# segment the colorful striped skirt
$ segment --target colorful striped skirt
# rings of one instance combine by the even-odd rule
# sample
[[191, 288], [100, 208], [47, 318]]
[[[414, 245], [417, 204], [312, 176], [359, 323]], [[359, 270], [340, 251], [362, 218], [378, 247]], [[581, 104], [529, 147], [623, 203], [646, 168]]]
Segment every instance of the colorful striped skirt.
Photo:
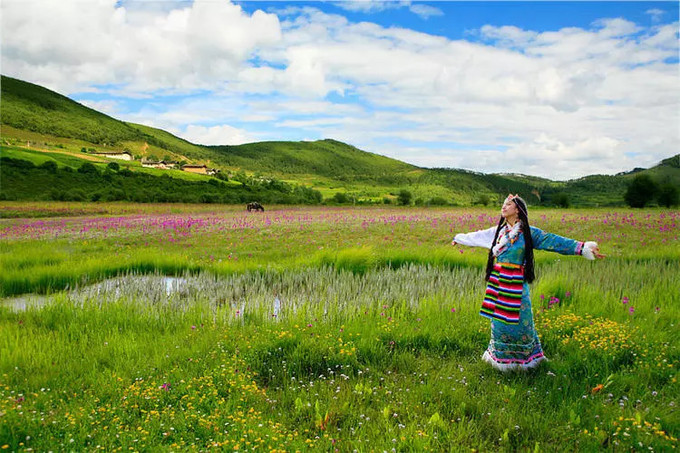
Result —
[[488, 281], [485, 295], [480, 312], [481, 315], [493, 319], [509, 324], [518, 324], [523, 290], [524, 276], [524, 270], [522, 265], [510, 263], [495, 263]]
[[541, 345], [535, 329], [528, 284], [524, 282], [522, 266], [510, 263], [496, 263], [489, 280], [480, 314], [492, 319], [491, 326], [491, 340], [483, 356], [483, 360], [487, 361], [499, 370], [506, 370], [532, 368], [545, 359]]

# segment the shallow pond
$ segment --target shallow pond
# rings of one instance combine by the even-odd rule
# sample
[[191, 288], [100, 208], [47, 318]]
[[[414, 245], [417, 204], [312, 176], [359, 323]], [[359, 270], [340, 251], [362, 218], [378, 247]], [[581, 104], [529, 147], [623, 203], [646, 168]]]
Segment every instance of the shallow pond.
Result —
[[316, 268], [281, 271], [266, 270], [221, 276], [206, 273], [174, 277], [170, 276], [130, 274], [50, 295], [24, 295], [12, 298], [0, 299], [0, 306], [8, 306], [17, 311], [23, 311], [31, 307], [41, 307], [54, 301], [63, 301], [77, 305], [100, 305], [116, 301], [165, 309], [186, 310], [198, 305], [213, 309], [231, 309], [235, 314], [256, 313], [262, 316], [272, 317], [301, 312], [320, 314], [347, 312], [361, 313], [368, 309], [380, 309], [384, 306], [401, 306], [407, 309], [417, 308], [424, 299], [446, 305], [464, 303], [472, 297], [476, 303], [482, 289], [478, 270], [460, 268], [454, 269], [417, 265], [412, 265], [396, 269], [378, 269], [359, 274], [330, 268]]

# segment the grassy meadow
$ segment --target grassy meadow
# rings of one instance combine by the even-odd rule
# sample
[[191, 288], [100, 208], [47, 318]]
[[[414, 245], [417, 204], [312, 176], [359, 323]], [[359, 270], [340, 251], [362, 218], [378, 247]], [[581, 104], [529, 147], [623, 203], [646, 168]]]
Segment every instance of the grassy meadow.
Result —
[[256, 451], [672, 451], [678, 448], [680, 389], [678, 384], [680, 288], [680, 212], [657, 209], [530, 210], [531, 224], [550, 232], [580, 240], [597, 240], [607, 259], [595, 262], [536, 250], [537, 279], [532, 286], [533, 309], [539, 336], [549, 361], [526, 373], [500, 373], [479, 360], [489, 341], [489, 321], [478, 314], [484, 288], [485, 250], [450, 246], [453, 234], [487, 228], [497, 222], [498, 210], [481, 208], [311, 207], [268, 206], [266, 213], [247, 213], [243, 206], [167, 204], [0, 202], [0, 224], [0, 448], [9, 451], [201, 451], [210, 449]]

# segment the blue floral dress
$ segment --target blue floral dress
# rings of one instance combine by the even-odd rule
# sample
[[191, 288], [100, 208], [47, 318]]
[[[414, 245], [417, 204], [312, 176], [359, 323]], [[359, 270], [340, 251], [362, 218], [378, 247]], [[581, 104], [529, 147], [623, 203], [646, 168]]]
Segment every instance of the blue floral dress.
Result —
[[[509, 244], [495, 259], [493, 272], [489, 282], [480, 314], [491, 319], [491, 337], [489, 345], [482, 358], [500, 370], [530, 368], [535, 366], [545, 358], [534, 324], [529, 285], [523, 278], [523, 266], [525, 258], [525, 243], [523, 235], [519, 234], [514, 242]], [[537, 227], [530, 227], [534, 249], [551, 251], [565, 255], [580, 255], [583, 249], [583, 242], [544, 232]], [[496, 227], [486, 230], [465, 234], [459, 234], [453, 239], [460, 244], [490, 248]], [[516, 296], [511, 295], [513, 287], [518, 289]], [[502, 281], [508, 282], [506, 287]]]

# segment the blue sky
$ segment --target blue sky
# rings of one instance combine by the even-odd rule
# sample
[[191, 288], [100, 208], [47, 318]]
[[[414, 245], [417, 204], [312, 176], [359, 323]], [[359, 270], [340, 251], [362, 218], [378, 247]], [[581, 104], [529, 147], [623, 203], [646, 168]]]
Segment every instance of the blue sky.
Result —
[[[269, 140], [311, 140], [334, 138], [369, 151], [427, 167], [452, 167], [484, 172], [515, 172], [566, 180], [594, 173], [612, 173], [650, 165], [677, 153], [680, 143], [680, 75], [678, 63], [678, 2], [413, 2], [409, 1], [231, 2], [226, 0], [81, 2], [75, 0], [7, 1], [2, 3], [2, 73], [46, 86], [119, 119], [162, 128], [198, 144], [233, 144]], [[51, 18], [65, 18], [57, 24]]]
[[441, 15], [435, 14], [425, 18], [413, 13], [408, 7], [395, 7], [401, 2], [389, 2], [384, 9], [377, 8], [373, 11], [347, 11], [342, 5], [349, 2], [288, 2], [244, 1], [237, 3], [250, 13], [259, 9], [269, 11], [279, 10], [283, 5], [293, 5], [297, 7], [314, 7], [333, 14], [341, 14], [354, 22], [367, 21], [374, 22], [386, 27], [397, 26], [437, 35], [445, 36], [451, 39], [475, 39], [474, 31], [485, 25], [501, 26], [510, 24], [522, 28], [540, 31], [557, 30], [567, 27], [588, 27], [599, 19], [607, 17], [622, 17], [642, 25], [653, 25], [654, 19], [647, 11], [657, 9], [664, 12], [660, 18], [668, 23], [678, 18], [678, 2], [636, 2], [632, 1], [618, 2], [611, 1], [597, 2], [578, 1], [574, 2], [558, 1], [541, 2], [537, 1], [524, 2], [510, 1], [493, 2], [479, 1], [457, 2], [442, 1], [428, 2], [412, 2], [411, 5], [425, 5], [441, 10]]

